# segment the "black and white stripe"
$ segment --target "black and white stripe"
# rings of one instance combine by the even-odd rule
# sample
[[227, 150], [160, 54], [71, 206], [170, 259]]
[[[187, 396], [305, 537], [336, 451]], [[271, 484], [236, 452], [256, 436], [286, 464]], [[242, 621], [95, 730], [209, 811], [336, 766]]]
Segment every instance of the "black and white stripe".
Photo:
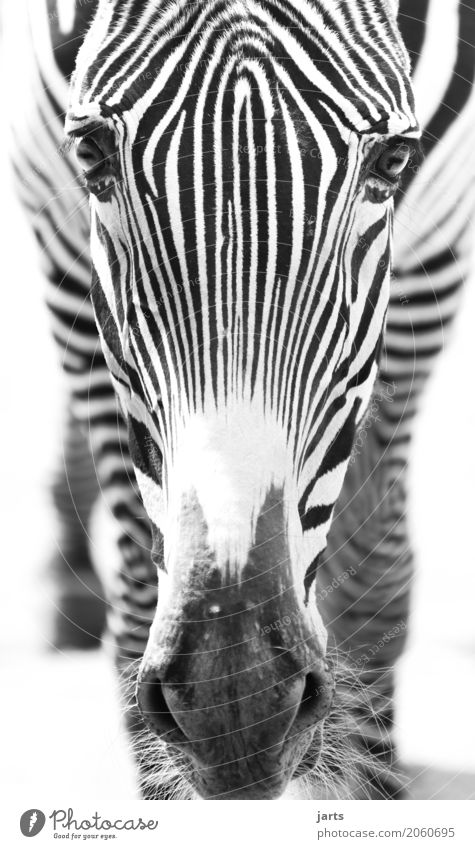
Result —
[[[469, 270], [474, 181], [473, 96], [475, 3], [401, 0], [398, 21], [413, 64], [417, 114], [423, 130], [424, 162], [412, 171], [396, 201], [392, 282], [389, 276], [392, 204], [367, 201], [362, 176], [377, 145], [418, 135], [408, 80], [408, 62], [389, 3], [276, 2], [102, 3], [80, 52], [66, 124], [70, 137], [104, 140], [109, 157], [108, 172], [91, 184], [93, 301], [101, 343], [101, 354], [90, 303], [87, 194], [77, 181], [73, 150], [59, 157], [72, 63], [93, 10], [86, 6], [32, 1], [23, 22], [24, 38], [31, 42], [31, 69], [21, 71], [21, 109], [13, 112], [13, 157], [21, 196], [32, 218], [51, 284], [48, 300], [76, 417], [88, 423], [100, 482], [124, 530], [121, 541], [123, 561], [114, 629], [124, 651], [140, 654], [157, 599], [148, 557], [149, 531], [132, 477], [134, 473], [157, 540], [164, 532], [167, 572], [177, 568], [176, 529], [184, 494], [194, 492], [205, 517], [209, 544], [223, 573], [238, 578], [245, 567], [259, 514], [270, 489], [281, 491], [286, 504], [294, 584], [304, 589], [321, 561], [321, 586], [351, 566], [357, 573], [319, 606], [332, 639], [356, 656], [406, 616], [412, 563], [405, 524], [405, 476], [412, 423], [423, 387], [456, 309], [461, 285]], [[378, 415], [364, 449], [348, 467], [354, 438], [372, 396], [388, 305], [389, 309], [380, 363]], [[402, 640], [395, 639], [365, 671], [369, 684], [379, 686], [382, 702], [391, 695], [392, 678], [379, 672], [399, 655]], [[302, 591], [302, 616], [311, 616], [324, 641], [317, 612], [309, 613]], [[118, 417], [109, 372], [127, 423]], [[436, 33], [445, 32], [442, 54]]]

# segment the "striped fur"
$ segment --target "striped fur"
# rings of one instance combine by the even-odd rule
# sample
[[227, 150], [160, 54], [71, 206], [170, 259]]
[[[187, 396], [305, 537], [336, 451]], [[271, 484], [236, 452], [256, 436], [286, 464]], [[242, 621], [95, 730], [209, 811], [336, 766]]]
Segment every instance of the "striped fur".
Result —
[[[148, 479], [142, 491], [151, 520], [164, 532], [166, 546], [173, 544], [182, 498], [196, 492], [218, 566], [236, 580], [246, 564], [258, 516], [271, 487], [284, 490], [296, 583], [301, 583], [325, 544], [335, 498], [343, 479], [353, 434], [369, 400], [377, 368], [376, 358], [387, 305], [389, 276], [389, 208], [364, 199], [365, 185], [359, 183], [372, 147], [388, 136], [414, 135], [416, 127], [408, 84], [406, 59], [389, 18], [375, 49], [372, 28], [379, 22], [370, 3], [366, 12], [328, 14], [311, 5], [298, 12], [292, 4], [215, 3], [139, 9], [132, 3], [102, 7], [80, 52], [66, 128], [71, 137], [111, 131], [120, 183], [112, 193], [113, 174], [92, 188], [92, 255], [97, 281], [92, 294], [107, 362], [132, 429], [143, 429], [136, 441], [143, 453], [133, 461]], [[143, 449], [147, 433], [165, 464], [165, 476]], [[360, 44], [352, 37], [358, 23], [364, 35]], [[204, 471], [211, 466], [215, 471], [212, 485]], [[173, 565], [174, 551], [166, 551], [167, 565]]]
[[[77, 182], [73, 151], [58, 158], [72, 59], [92, 11], [85, 6], [45, 4], [34, 1], [29, 9], [33, 47], [30, 68], [22, 69], [20, 108], [13, 106], [13, 157], [21, 196], [32, 218], [51, 284], [48, 299], [75, 417], [87, 423], [100, 482], [121, 525], [122, 570], [112, 596], [116, 614], [111, 621], [121, 652], [140, 656], [156, 604], [155, 579], [149, 561], [150, 536], [133, 473], [152, 524], [164, 532], [168, 572], [179, 567], [175, 531], [184, 495], [194, 494], [204, 515], [211, 549], [222, 572], [237, 579], [245, 567], [261, 508], [271, 487], [284, 493], [294, 581], [301, 590], [302, 615], [308, 615], [303, 589], [327, 544], [316, 592], [335, 581], [338, 588], [318, 601], [331, 640], [346, 651], [375, 695], [375, 710], [388, 719], [369, 729], [367, 738], [376, 753], [391, 725], [392, 666], [404, 639], [412, 564], [405, 523], [405, 480], [412, 423], [423, 387], [456, 309], [461, 283], [469, 269], [469, 222], [473, 205], [473, 40], [466, 36], [475, 27], [473, 3], [401, 2], [399, 22], [413, 61], [417, 113], [424, 132], [425, 163], [411, 173], [396, 205], [393, 281], [389, 287], [390, 205], [366, 203], [358, 181], [370, 147], [391, 135], [416, 135], [405, 57], [388, 3], [234, 3], [170, 4], [104, 3], [80, 53], [66, 129], [75, 136], [93, 122], [116, 135], [114, 155], [123, 178], [112, 191], [113, 174], [92, 189], [93, 299], [105, 361], [100, 350], [90, 303], [87, 197]], [[376, 390], [377, 356], [388, 302], [389, 312]], [[368, 651], [401, 621], [405, 625], [374, 654]], [[436, 43], [439, 30], [451, 36], [442, 61]], [[351, 449], [358, 425], [367, 436], [363, 450]], [[109, 371], [129, 426], [118, 416]], [[372, 391], [377, 413], [363, 420]]]

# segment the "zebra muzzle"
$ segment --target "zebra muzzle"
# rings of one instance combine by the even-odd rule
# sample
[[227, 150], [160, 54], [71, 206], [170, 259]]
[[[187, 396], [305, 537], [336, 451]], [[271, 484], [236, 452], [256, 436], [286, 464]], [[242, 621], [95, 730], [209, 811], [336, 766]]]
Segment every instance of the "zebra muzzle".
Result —
[[257, 523], [255, 543], [238, 581], [219, 569], [206, 542], [206, 526], [196, 504], [186, 514], [179, 537], [178, 555], [167, 591], [160, 599], [137, 684], [137, 700], [145, 723], [152, 732], [182, 752], [191, 763], [194, 789], [203, 798], [275, 798], [281, 795], [309, 749], [318, 727], [329, 711], [333, 695], [333, 677], [324, 659], [324, 643], [317, 619], [303, 603], [304, 587], [296, 584], [289, 553], [283, 496], [280, 491], [271, 491]]
[[334, 692], [333, 675], [319, 652], [313, 635], [302, 626], [296, 630], [294, 620], [287, 614], [280, 616], [283, 626], [278, 632], [262, 633], [254, 641], [248, 635], [256, 631], [255, 608], [242, 608], [233, 614], [199, 623], [200, 613], [195, 614], [193, 627], [176, 630], [171, 622], [155, 629], [142, 665], [137, 686], [137, 700], [143, 719], [150, 731], [181, 751], [191, 763], [194, 789], [203, 798], [276, 798], [283, 793], [287, 784], [306, 756], [319, 727], [330, 709]]
[[[203, 798], [277, 798], [283, 793], [287, 784], [304, 760], [318, 728], [330, 708], [334, 692], [332, 676], [318, 664], [310, 672], [294, 675], [290, 681], [283, 681], [263, 688], [259, 678], [244, 674], [240, 689], [235, 678], [221, 692], [208, 681], [178, 684], [162, 681], [153, 667], [145, 667], [140, 677], [137, 696], [143, 718], [149, 729], [173, 747], [180, 749], [190, 762], [194, 790]], [[248, 692], [256, 683], [260, 690]], [[317, 756], [318, 751], [312, 746], [312, 755]]]

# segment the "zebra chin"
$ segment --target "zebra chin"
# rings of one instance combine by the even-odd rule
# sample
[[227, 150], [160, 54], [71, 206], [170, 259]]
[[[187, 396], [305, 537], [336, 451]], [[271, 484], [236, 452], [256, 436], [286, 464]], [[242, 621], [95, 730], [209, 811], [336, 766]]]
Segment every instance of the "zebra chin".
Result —
[[303, 587], [297, 584], [290, 560], [286, 511], [282, 490], [270, 489], [257, 519], [253, 545], [238, 578], [218, 567], [215, 556], [209, 546], [204, 518], [196, 498], [185, 502], [171, 571], [164, 581], [160, 578], [159, 604], [137, 680], [137, 702], [147, 728], [180, 753], [176, 757], [187, 762], [187, 779], [201, 799], [271, 799], [280, 797], [296, 773], [301, 774], [311, 754], [309, 769], [317, 759], [323, 721], [333, 701], [334, 681], [325, 659], [325, 642], [316, 605], [305, 607]]

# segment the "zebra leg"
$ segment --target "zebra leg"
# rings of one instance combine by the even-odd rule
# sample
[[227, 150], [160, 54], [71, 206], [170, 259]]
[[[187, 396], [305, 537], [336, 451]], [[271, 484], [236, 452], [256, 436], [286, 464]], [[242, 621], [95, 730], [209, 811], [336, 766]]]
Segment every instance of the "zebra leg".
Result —
[[[367, 417], [359, 435], [365, 434], [363, 443], [357, 439], [342, 493], [336, 507], [334, 523], [318, 578], [317, 599], [335, 649], [340, 681], [340, 698], [352, 708], [358, 777], [354, 783], [363, 798], [400, 798], [403, 794], [403, 783], [398, 773], [392, 737], [393, 715], [394, 664], [402, 652], [406, 637], [413, 564], [406, 523], [406, 467], [398, 467], [395, 474], [390, 452], [382, 453], [377, 430], [379, 412], [373, 412], [374, 419]], [[378, 408], [374, 400], [369, 410]], [[350, 786], [347, 792], [354, 795], [355, 790]], [[379, 398], [377, 389], [373, 399]]]
[[[100, 483], [91, 450], [88, 410], [95, 410], [101, 389], [102, 371], [96, 328], [89, 299], [90, 269], [88, 257], [71, 250], [68, 271], [64, 271], [65, 256], [55, 257], [56, 243], [51, 238], [47, 250], [43, 247], [41, 259], [47, 282], [46, 297], [52, 332], [62, 373], [62, 418], [59, 444], [50, 489], [56, 524], [56, 550], [50, 559], [47, 569], [50, 580], [55, 608], [52, 624], [51, 642], [57, 648], [91, 648], [97, 646], [105, 626], [105, 600], [101, 582], [93, 567], [89, 545], [89, 528], [91, 515], [99, 493]], [[36, 229], [38, 219], [34, 217], [34, 232], [41, 247], [46, 236]], [[110, 379], [107, 374], [107, 393], [111, 392]]]
[[72, 412], [70, 398], [65, 395], [65, 408], [62, 425], [60, 445], [50, 487], [56, 522], [56, 551], [51, 555], [47, 568], [47, 573], [51, 581], [54, 606], [51, 641], [54, 648], [91, 648], [96, 646], [100, 640], [105, 626], [105, 605], [103, 588], [92, 564], [89, 547], [89, 529], [91, 513], [99, 492], [98, 483], [87, 436]]

